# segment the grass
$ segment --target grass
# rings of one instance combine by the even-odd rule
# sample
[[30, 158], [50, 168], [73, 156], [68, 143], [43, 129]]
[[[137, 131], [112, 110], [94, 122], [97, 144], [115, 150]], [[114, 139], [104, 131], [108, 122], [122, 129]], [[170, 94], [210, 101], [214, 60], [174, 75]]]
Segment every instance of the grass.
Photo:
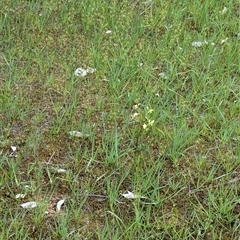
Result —
[[[239, 54], [238, 50], [239, 38], [239, 3], [235, 1], [173, 1], [137, 1], [125, 0], [100, 1], [92, 0], [74, 1], [20, 1], [6, 0], [1, 2], [0, 69], [0, 210], [1, 216], [0, 239], [225, 239], [238, 239], [240, 232], [239, 174], [240, 170], [240, 114]], [[77, 76], [73, 73], [80, 67], [86, 69], [90, 67], [97, 70], [84, 77]], [[128, 191], [145, 198], [127, 199], [120, 195]], [[32, 201], [37, 202], [37, 208], [23, 209], [20, 204]], [[61, 198], [65, 200], [60, 212], [56, 212], [56, 205]], [[70, 136], [71, 131], [83, 132], [83, 137]], [[193, 42], [200, 42], [200, 47], [192, 46]], [[24, 198], [16, 198], [16, 194], [24, 194]]]

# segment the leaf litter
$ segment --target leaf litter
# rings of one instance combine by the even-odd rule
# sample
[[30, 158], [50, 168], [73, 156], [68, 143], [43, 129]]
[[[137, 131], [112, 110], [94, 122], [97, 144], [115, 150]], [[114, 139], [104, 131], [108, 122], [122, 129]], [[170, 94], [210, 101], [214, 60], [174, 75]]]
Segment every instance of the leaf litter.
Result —
[[27, 209], [31, 209], [37, 207], [37, 203], [35, 202], [28, 202], [21, 204], [21, 207]]

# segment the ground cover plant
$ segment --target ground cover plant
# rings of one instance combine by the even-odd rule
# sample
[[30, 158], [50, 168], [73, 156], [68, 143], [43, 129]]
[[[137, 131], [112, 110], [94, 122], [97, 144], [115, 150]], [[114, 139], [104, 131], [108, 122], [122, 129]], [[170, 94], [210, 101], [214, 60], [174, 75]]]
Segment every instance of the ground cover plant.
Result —
[[239, 2], [217, 0], [201, 1], [152, 0], [148, 1], [118, 0], [104, 1], [96, 0], [36, 1], [5, 0], [0, 2], [0, 212], [0, 239], [238, 239], [240, 232], [240, 156], [240, 127], [239, 34]]

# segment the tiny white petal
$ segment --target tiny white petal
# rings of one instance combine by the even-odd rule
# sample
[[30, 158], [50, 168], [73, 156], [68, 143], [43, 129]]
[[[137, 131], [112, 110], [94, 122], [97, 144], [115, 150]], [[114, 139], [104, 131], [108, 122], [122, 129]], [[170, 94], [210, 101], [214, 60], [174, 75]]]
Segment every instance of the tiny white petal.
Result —
[[229, 38], [226, 38], [222, 40], [221, 43], [221, 44], [225, 43], [228, 39]]
[[37, 203], [35, 202], [28, 202], [21, 204], [21, 207], [27, 209], [35, 208], [37, 205]]
[[227, 8], [225, 6], [221, 12], [219, 13], [224, 14], [227, 12]]
[[107, 34], [111, 34], [113, 32], [111, 30], [107, 30], [106, 33]]
[[143, 124], [143, 129], [147, 129], [147, 125], [145, 124]]
[[65, 201], [63, 198], [62, 200], [58, 201], [56, 208], [56, 210], [58, 213], [61, 209], [61, 207]]
[[133, 113], [131, 117], [132, 119], [136, 118], [139, 114], [140, 113]]
[[20, 198], [24, 198], [25, 196], [25, 194], [18, 194], [14, 197], [17, 199]]
[[11, 146], [12, 151], [15, 152], [16, 150], [16, 146]]
[[136, 109], [134, 110], [138, 109], [140, 104], [135, 104], [134, 106], [133, 104], [133, 109]]

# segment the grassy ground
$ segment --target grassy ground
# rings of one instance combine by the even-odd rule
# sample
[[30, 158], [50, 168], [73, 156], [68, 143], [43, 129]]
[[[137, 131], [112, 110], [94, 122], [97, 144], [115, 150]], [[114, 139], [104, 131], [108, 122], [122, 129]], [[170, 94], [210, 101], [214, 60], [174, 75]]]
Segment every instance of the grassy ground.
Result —
[[[141, 1], [122, 0], [100, 1], [95, 0], [35, 1], [5, 0], [0, 3], [0, 186], [0, 239], [182, 239], [238, 239], [240, 232], [240, 122], [239, 29], [239, 2], [234, 0], [184, 1], [169, 0]], [[83, 77], [74, 75], [78, 67], [96, 69], [95, 73], [89, 73]], [[37, 203], [37, 208], [23, 209], [21, 204], [33, 201]], [[129, 191], [135, 194], [135, 199], [129, 199], [122, 196]], [[65, 200], [60, 211], [55, 211], [58, 200]], [[82, 132], [82, 137], [71, 136], [70, 131]], [[16, 194], [24, 194], [17, 198]]]

